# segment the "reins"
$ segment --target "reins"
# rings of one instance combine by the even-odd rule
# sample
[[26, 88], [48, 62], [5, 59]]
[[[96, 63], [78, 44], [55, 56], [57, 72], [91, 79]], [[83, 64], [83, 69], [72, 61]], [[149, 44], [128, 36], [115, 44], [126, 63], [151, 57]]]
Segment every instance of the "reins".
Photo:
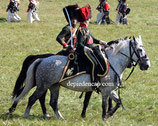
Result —
[[[129, 49], [130, 53], [130, 57], [125, 54], [121, 52], [120, 53], [125, 56], [129, 58], [130, 59], [130, 63], [131, 63], [133, 67], [131, 71], [127, 77], [125, 78], [127, 79], [123, 79], [121, 80], [127, 81], [132, 74], [140, 59], [140, 58], [136, 52], [132, 44], [132, 40], [131, 39], [129, 46], [130, 44]], [[132, 58], [135, 53], [136, 55], [138, 58], [138, 59], [134, 65], [133, 61], [134, 61]], [[132, 54], [131, 47], [133, 49], [133, 53]]]
[[114, 72], [119, 80], [120, 85], [118, 87], [118, 96], [120, 100], [120, 103], [123, 109], [126, 110], [124, 106], [123, 105], [120, 94], [120, 88], [124, 88], [126, 87], [121, 87], [122, 83], [122, 82], [119, 75], [113, 67], [109, 61], [109, 64], [111, 68]]
[[[125, 54], [121, 52], [119, 53], [122, 54], [124, 56], [125, 56], [130, 59], [130, 63], [131, 63], [133, 67], [130, 73], [125, 80], [123, 78], [121, 81], [121, 79], [119, 75], [109, 61], [109, 64], [111, 68], [114, 72], [119, 80], [119, 84], [120, 84], [118, 87], [118, 97], [119, 97], [122, 108], [125, 110], [125, 107], [123, 105], [120, 94], [120, 88], [126, 88], [121, 86], [122, 85], [122, 80], [126, 81], [127, 81], [133, 72], [139, 61], [140, 59], [141, 61], [141, 58], [137, 53], [134, 48], [132, 44], [132, 40], [131, 39], [129, 45], [130, 57]], [[134, 54], [136, 55], [138, 59], [134, 65], [133, 61], [134, 61], [132, 58]], [[105, 52], [105, 54], [108, 59], [108, 56], [106, 54]], [[133, 48], [133, 54], [132, 52], [131, 48], [132, 50]], [[134, 41], [135, 43], [135, 38]]]

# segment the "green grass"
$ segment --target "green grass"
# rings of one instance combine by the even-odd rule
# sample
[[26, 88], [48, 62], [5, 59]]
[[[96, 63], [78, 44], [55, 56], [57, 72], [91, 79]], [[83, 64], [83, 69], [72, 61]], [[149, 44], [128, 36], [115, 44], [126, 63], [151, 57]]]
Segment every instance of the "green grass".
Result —
[[[98, 4], [98, 1], [94, 0], [40, 0], [39, 16], [41, 20], [40, 24], [36, 22], [32, 24], [28, 24], [26, 9], [27, 11], [28, 1], [22, 0], [19, 14], [22, 19], [21, 23], [9, 23], [0, 21], [0, 125], [11, 125], [15, 126], [20, 125], [43, 125], [47, 126], [54, 125], [98, 125], [121, 126], [149, 126], [147, 125], [158, 126], [158, 58], [157, 54], [158, 46], [158, 13], [157, 0], [147, 0], [139, 1], [141, 0], [128, 1], [129, 7], [131, 8], [131, 12], [128, 18], [129, 24], [128, 26], [118, 25], [97, 25], [93, 24], [96, 18], [98, 12], [95, 9]], [[12, 91], [23, 61], [25, 57], [31, 54], [54, 53], [58, 52], [62, 48], [56, 41], [56, 37], [62, 28], [62, 27], [66, 25], [66, 21], [62, 12], [63, 7], [69, 4], [77, 3], [82, 6], [88, 3], [91, 5], [93, 17], [92, 16], [92, 24], [89, 25], [89, 29], [96, 38], [106, 41], [114, 40], [121, 37], [142, 35], [143, 42], [147, 53], [151, 61], [151, 68], [147, 71], [140, 71], [138, 67], [135, 70], [130, 79], [126, 82], [123, 82], [127, 89], [122, 89], [121, 94], [124, 106], [126, 107], [126, 111], [124, 111], [120, 108], [113, 117], [109, 118], [107, 122], [102, 121], [101, 116], [102, 111], [101, 106], [101, 96], [94, 93], [90, 102], [87, 112], [87, 116], [84, 120], [80, 116], [82, 108], [82, 103], [83, 99], [79, 99], [80, 92], [74, 95], [74, 92], [63, 88], [60, 89], [59, 108], [66, 120], [65, 122], [57, 119], [53, 111], [49, 105], [49, 93], [47, 94], [46, 101], [46, 106], [51, 117], [50, 119], [46, 119], [42, 116], [42, 112], [38, 101], [31, 110], [31, 116], [30, 121], [22, 117], [27, 104], [28, 97], [32, 94], [33, 90], [23, 99], [20, 102], [16, 110], [12, 116], [6, 115], [7, 112], [12, 103], [10, 100]], [[0, 18], [7, 18], [7, 13], [5, 12], [8, 2], [7, 0], [2, 0], [0, 8]], [[113, 21], [115, 21], [116, 12], [115, 9], [117, 5], [117, 0], [113, 1], [109, 0], [111, 7], [111, 11], [110, 16]], [[126, 70], [123, 77], [127, 76], [130, 70]]]

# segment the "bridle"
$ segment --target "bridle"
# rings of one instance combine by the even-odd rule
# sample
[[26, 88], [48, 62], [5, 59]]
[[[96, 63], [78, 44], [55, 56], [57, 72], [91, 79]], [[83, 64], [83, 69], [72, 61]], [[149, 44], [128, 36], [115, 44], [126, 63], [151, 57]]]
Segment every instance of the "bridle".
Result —
[[[139, 54], [138, 50], [135, 49], [136, 45], [136, 41], [134, 36], [132, 40], [130, 40], [129, 45], [129, 52], [130, 56], [128, 56], [125, 54], [121, 52], [119, 53], [129, 58], [130, 60], [130, 67], [133, 67], [130, 73], [125, 80], [125, 81], [129, 79], [129, 78], [133, 72], [138, 63], [143, 60], [149, 60], [147, 57], [147, 55], [141, 56]], [[137, 61], [133, 60], [133, 55], [135, 54], [138, 60]], [[142, 45], [140, 46], [144, 48], [144, 46]], [[129, 66], [128, 64], [127, 68]], [[132, 42], [133, 39], [133, 44]]]
[[[119, 75], [109, 61], [109, 65], [119, 79], [120, 86], [122, 83], [122, 81], [123, 80], [125, 81], [129, 79], [129, 78], [133, 72], [135, 68], [138, 64], [140, 61], [145, 60], [149, 60], [147, 57], [147, 55], [141, 56], [139, 54], [138, 50], [135, 49], [137, 48], [135, 48], [137, 44], [136, 41], [135, 37], [132, 37], [134, 38], [130, 40], [129, 43], [129, 52], [130, 56], [129, 56], [124, 53], [120, 51], [118, 52], [121, 54], [129, 59], [130, 59], [130, 64], [131, 67], [129, 68], [133, 67], [130, 73], [127, 77], [126, 79], [123, 79], [122, 80], [121, 79]], [[134, 54], [135, 54], [138, 60], [136, 62], [133, 58]], [[104, 50], [104, 54], [106, 55], [107, 59], [108, 57], [105, 52]], [[112, 48], [110, 45], [108, 46], [111, 48]], [[127, 68], [129, 65], [129, 64], [126, 66]], [[140, 46], [143, 47], [143, 45]]]
[[[124, 81], [128, 80], [131, 75], [133, 72], [138, 63], [143, 60], [149, 60], [147, 57], [147, 55], [143, 56], [140, 56], [138, 50], [136, 50], [135, 46], [136, 48], [136, 41], [134, 36], [133, 39], [129, 41], [129, 52], [130, 56], [129, 56], [125, 54], [120, 51], [120, 55], [121, 53], [124, 57], [125, 56], [130, 59], [131, 68], [133, 65], [133, 67], [130, 73]], [[120, 85], [118, 86], [118, 95], [121, 102], [122, 108], [125, 109], [122, 103], [120, 95], [120, 88], [125, 88], [121, 86], [122, 85], [122, 81], [119, 75], [109, 61], [109, 64], [111, 68], [115, 73], [117, 77], [119, 80]], [[134, 59], [133, 59], [134, 53], [138, 59], [136, 62]], [[144, 45], [140, 46], [143, 47], [143, 46]], [[106, 57], [108, 58], [107, 55]], [[105, 54], [106, 56], [106, 53]]]

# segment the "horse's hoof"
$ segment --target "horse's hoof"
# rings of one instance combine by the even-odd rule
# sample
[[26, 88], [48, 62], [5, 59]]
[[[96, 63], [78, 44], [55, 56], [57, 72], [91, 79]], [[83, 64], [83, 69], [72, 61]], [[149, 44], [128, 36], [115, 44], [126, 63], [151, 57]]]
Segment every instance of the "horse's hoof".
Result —
[[12, 112], [7, 112], [6, 115], [12, 115]]
[[24, 118], [29, 119], [29, 114], [24, 114]]
[[60, 117], [61, 120], [66, 121], [63, 117]]
[[113, 116], [114, 113], [111, 111], [109, 111], [108, 114], [109, 117]]
[[48, 118], [52, 117], [47, 113], [45, 115], [44, 113], [44, 117]]
[[87, 116], [85, 114], [81, 114], [81, 117], [84, 118]]
[[106, 116], [102, 118], [104, 120], [102, 121], [107, 121], [107, 119], [111, 116], [108, 115], [104, 115]]
[[62, 121], [67, 121], [62, 117], [57, 118], [60, 119]]

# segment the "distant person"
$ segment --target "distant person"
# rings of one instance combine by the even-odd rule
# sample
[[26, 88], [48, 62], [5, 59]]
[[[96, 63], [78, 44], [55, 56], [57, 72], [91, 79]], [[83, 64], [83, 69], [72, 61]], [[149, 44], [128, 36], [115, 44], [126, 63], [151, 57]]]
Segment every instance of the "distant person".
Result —
[[122, 0], [118, 0], [118, 4], [116, 10], [117, 11], [119, 11], [119, 8], [122, 3]]
[[22, 19], [18, 16], [17, 12], [19, 11], [18, 5], [19, 7], [19, 2], [21, 1], [18, 0], [10, 0], [10, 2], [6, 11], [7, 13], [8, 11], [7, 22], [18, 22]]
[[130, 12], [130, 8], [126, 8], [128, 7], [128, 4], [126, 4], [126, 0], [121, 0], [118, 5], [116, 9], [118, 12], [116, 18], [116, 24], [122, 24], [120, 23], [125, 24], [127, 25], [128, 23], [127, 18], [127, 14], [131, 13]]
[[38, 13], [37, 13], [39, 6], [39, 1], [37, 0], [29, 0], [30, 3], [29, 3], [27, 11], [28, 12], [28, 16], [27, 14], [29, 22], [32, 23], [36, 20], [38, 23], [40, 20], [38, 16]]
[[108, 0], [99, 0], [100, 3], [99, 4], [97, 8], [96, 8], [99, 12], [97, 16], [97, 18], [96, 23], [98, 24], [102, 23], [100, 24], [105, 24], [105, 22], [108, 24], [110, 24], [109, 14], [110, 12], [110, 6], [107, 1]]
[[66, 8], [69, 15], [69, 17], [71, 22], [72, 28], [72, 34], [73, 46], [75, 46], [77, 37], [76, 36], [77, 27], [76, 29], [77, 19], [75, 19], [73, 13], [72, 13], [74, 10], [79, 8], [80, 7], [76, 4], [77, 5], [71, 5], [67, 6], [64, 8], [63, 9], [64, 14], [66, 19], [68, 23], [66, 26], [64, 26], [62, 30], [57, 37], [56, 40], [62, 45], [64, 49], [57, 54], [64, 55], [68, 55], [69, 53], [69, 49], [71, 45], [71, 29], [69, 21], [65, 8]]

